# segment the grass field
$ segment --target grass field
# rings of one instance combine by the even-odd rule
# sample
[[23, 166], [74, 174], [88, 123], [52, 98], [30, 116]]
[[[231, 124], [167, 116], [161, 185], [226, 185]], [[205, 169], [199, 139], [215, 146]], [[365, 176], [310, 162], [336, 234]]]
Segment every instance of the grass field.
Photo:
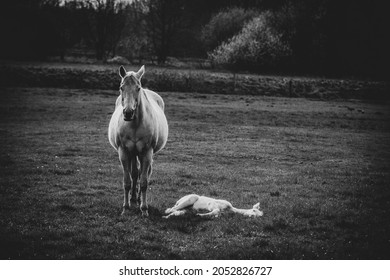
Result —
[[[121, 170], [117, 155], [107, 141], [107, 128], [117, 92], [108, 90], [89, 90], [48, 88], [0, 88], [0, 254], [2, 259], [314, 259], [390, 259], [390, 107], [388, 103], [372, 103], [355, 100], [345, 101], [323, 101], [293, 98], [163, 92], [170, 129], [169, 140], [165, 149], [155, 157], [153, 174], [149, 191], [150, 218], [143, 218], [137, 210], [125, 217], [121, 216], [122, 195]], [[195, 193], [227, 199], [237, 207], [250, 207], [260, 200], [264, 216], [256, 220], [226, 213], [215, 220], [206, 220], [190, 215], [167, 220], [161, 218], [164, 210], [172, 205], [181, 195]]]

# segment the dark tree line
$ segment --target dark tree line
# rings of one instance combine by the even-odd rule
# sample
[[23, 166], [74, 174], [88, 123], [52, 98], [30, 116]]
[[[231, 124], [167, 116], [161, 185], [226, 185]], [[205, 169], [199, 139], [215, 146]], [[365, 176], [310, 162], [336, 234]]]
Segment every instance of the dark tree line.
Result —
[[44, 59], [51, 56], [65, 57], [69, 51], [80, 46], [93, 51], [97, 60], [103, 60], [119, 54], [130, 59], [139, 58], [153, 58], [160, 64], [164, 64], [169, 56], [184, 57], [206, 57], [216, 46], [209, 40], [218, 34], [208, 34], [209, 42], [205, 38], [205, 27], [212, 22], [220, 11], [238, 8], [248, 12], [241, 15], [243, 20], [268, 10], [268, 21], [291, 50], [291, 54], [280, 70], [285, 72], [310, 74], [374, 76], [387, 79], [386, 69], [389, 62], [388, 28], [389, 24], [385, 1], [375, 0], [187, 0], [137, 0], [131, 1], [109, 0], [7, 0], [0, 3], [0, 57], [10, 59]]

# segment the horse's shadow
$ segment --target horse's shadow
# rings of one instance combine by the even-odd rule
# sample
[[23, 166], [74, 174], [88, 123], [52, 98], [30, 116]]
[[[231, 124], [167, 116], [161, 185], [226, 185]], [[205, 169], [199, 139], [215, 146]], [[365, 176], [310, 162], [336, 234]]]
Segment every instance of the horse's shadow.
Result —
[[[188, 212], [181, 216], [173, 216], [167, 219], [163, 218], [166, 214], [161, 210], [150, 205], [148, 209], [149, 216], [143, 218], [150, 221], [154, 223], [160, 227], [166, 230], [171, 230], [178, 231], [184, 233], [192, 233], [195, 231], [199, 231], [199, 225], [204, 223], [210, 220], [210, 218], [206, 218], [198, 216], [195, 211], [188, 210]], [[128, 214], [133, 217], [141, 217], [141, 211], [137, 208], [130, 210]]]
[[168, 230], [172, 230], [187, 234], [202, 231], [206, 228], [202, 225], [209, 220], [201, 217], [191, 212], [189, 212], [181, 216], [175, 216], [171, 217], [168, 219], [161, 218], [161, 223], [164, 223], [164, 227]]
[[198, 216], [195, 211], [188, 209], [187, 213], [181, 216], [173, 216], [167, 219], [163, 218], [166, 214], [162, 210], [155, 207], [149, 205], [149, 216], [146, 217], [142, 216], [141, 211], [138, 207], [136, 208], [131, 208], [126, 214], [121, 216], [122, 223], [129, 220], [139, 221], [143, 220], [151, 222], [161, 229], [168, 231], [172, 230], [175, 231], [188, 234], [205, 230], [205, 226], [200, 226], [205, 223], [211, 219]]

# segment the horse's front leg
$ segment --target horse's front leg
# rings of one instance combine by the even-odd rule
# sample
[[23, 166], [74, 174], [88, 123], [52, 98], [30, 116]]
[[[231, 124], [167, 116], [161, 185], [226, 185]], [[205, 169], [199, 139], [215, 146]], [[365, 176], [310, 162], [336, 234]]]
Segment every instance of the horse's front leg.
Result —
[[131, 173], [132, 183], [131, 194], [130, 203], [131, 207], [135, 207], [139, 201], [137, 198], [137, 187], [139, 176], [139, 163], [136, 156], [134, 156], [131, 160]]
[[142, 215], [147, 216], [149, 215], [148, 212], [147, 198], [146, 194], [151, 173], [152, 173], [153, 151], [154, 150], [150, 149], [149, 150], [142, 154], [140, 158], [141, 164], [140, 186], [141, 203], [140, 208], [142, 212]]
[[123, 171], [123, 179], [124, 199], [122, 215], [123, 215], [127, 212], [126, 211], [130, 209], [129, 202], [129, 193], [131, 188], [132, 180], [130, 176], [131, 159], [127, 151], [124, 149], [120, 147], [118, 151], [119, 158], [122, 165]]
[[173, 216], [179, 216], [184, 215], [187, 211], [185, 208], [184, 210], [180, 210], [176, 211], [173, 212], [168, 215], [161, 217], [167, 219]]
[[210, 212], [206, 213], [199, 213], [196, 215], [203, 217], [218, 217], [220, 213], [220, 210], [219, 209], [215, 209]]

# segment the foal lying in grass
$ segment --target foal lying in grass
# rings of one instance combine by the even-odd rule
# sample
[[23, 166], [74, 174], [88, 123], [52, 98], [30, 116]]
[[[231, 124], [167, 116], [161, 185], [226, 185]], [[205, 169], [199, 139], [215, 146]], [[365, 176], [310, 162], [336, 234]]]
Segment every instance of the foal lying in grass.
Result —
[[255, 204], [252, 209], [240, 209], [233, 207], [231, 203], [225, 200], [214, 199], [204, 196], [200, 196], [195, 194], [191, 194], [183, 197], [177, 201], [174, 207], [168, 208], [165, 212], [167, 215], [163, 218], [168, 218], [172, 216], [179, 216], [184, 214], [191, 209], [197, 212], [209, 211], [205, 213], [197, 213], [197, 215], [204, 217], [218, 217], [222, 211], [238, 213], [248, 217], [258, 217], [263, 215], [263, 212], [259, 210], [260, 208], [260, 203]]

